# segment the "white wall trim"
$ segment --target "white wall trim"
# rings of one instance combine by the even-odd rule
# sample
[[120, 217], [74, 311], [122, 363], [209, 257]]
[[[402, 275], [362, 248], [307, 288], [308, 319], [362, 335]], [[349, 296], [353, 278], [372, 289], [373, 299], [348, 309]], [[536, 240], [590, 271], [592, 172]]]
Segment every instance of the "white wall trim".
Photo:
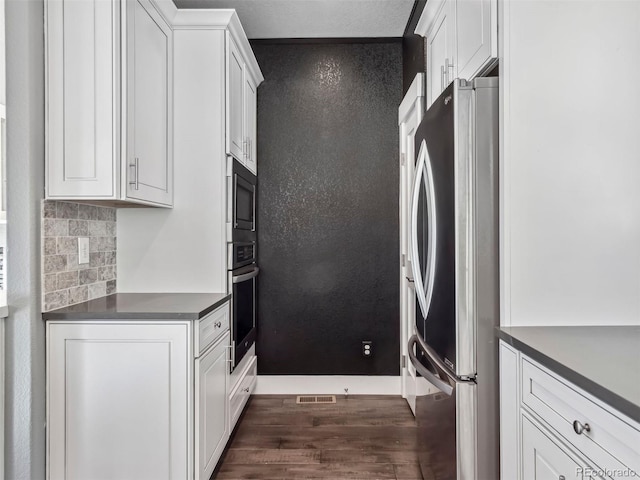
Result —
[[400, 395], [400, 376], [367, 376], [311, 375], [307, 376], [289, 375], [276, 376], [272, 375], [258, 375], [254, 394], [261, 395], [281, 394], [294, 395], [344, 394], [347, 387], [349, 395]]
[[408, 117], [416, 106], [418, 99], [425, 96], [426, 92], [426, 86], [425, 73], [420, 72], [417, 73], [400, 105], [398, 110], [399, 114], [399, 119], [398, 123], [400, 124], [406, 121]]
[[510, 8], [509, 2], [498, 2], [499, 27], [498, 54], [500, 67], [499, 76], [499, 129], [500, 133], [499, 137], [499, 208], [500, 212], [499, 231], [500, 295], [500, 320], [501, 326], [511, 326], [510, 298], [511, 275], [510, 234], [510, 193], [509, 189], [510, 183], [510, 170], [509, 166], [510, 154], [510, 148], [509, 139], [507, 133], [510, 120], [509, 99], [510, 66], [509, 62], [510, 54], [510, 24], [509, 20]]

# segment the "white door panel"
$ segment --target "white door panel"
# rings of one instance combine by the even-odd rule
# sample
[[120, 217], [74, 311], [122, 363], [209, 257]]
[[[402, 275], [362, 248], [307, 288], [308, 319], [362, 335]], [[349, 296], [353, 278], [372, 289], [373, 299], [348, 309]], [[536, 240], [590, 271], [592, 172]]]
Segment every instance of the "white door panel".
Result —
[[411, 199], [415, 172], [415, 156], [414, 139], [416, 130], [422, 119], [424, 109], [425, 75], [421, 73], [416, 76], [399, 109], [400, 113], [399, 123], [400, 137], [399, 141], [401, 158], [400, 167], [400, 268], [400, 348], [401, 354], [405, 359], [401, 368], [402, 382], [402, 396], [406, 398], [411, 410], [415, 415], [416, 395], [424, 390], [424, 379], [416, 378], [416, 372], [408, 358], [407, 346], [409, 339], [413, 334], [415, 319], [415, 292], [412, 277], [410, 239], [410, 221]]

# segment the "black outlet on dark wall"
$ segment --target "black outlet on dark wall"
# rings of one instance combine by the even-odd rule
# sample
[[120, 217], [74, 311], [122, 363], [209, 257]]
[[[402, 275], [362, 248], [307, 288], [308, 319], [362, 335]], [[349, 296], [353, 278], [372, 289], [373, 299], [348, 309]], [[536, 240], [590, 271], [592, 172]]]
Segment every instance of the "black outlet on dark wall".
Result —
[[[258, 91], [258, 227], [259, 297], [257, 350], [260, 374], [354, 374], [399, 375], [398, 156], [397, 110], [402, 98], [402, 46], [399, 40], [379, 43], [290, 44], [255, 42], [253, 48], [265, 78]], [[362, 353], [362, 339], [373, 341], [376, 354], [366, 358]]]

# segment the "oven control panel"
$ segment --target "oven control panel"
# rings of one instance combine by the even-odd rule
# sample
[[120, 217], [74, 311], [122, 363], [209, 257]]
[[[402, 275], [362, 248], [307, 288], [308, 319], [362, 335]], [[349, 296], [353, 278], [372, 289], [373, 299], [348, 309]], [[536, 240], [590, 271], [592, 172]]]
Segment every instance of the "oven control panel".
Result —
[[256, 246], [255, 242], [236, 242], [229, 244], [230, 249], [229, 256], [229, 269], [234, 269], [256, 262]]

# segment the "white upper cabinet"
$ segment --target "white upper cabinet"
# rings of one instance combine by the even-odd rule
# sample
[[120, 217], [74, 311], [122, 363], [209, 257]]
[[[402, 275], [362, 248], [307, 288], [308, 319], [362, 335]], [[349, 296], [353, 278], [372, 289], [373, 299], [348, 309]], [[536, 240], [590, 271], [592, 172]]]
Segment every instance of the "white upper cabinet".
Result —
[[173, 202], [172, 113], [172, 31], [150, 0], [131, 0], [126, 2], [101, 0], [47, 0], [46, 5], [46, 180], [46, 198], [137, 203], [159, 206], [171, 206]]
[[120, 84], [114, 72], [118, 67], [116, 59], [120, 40], [118, 25], [120, 4], [118, 0], [106, 1], [51, 0], [46, 2], [46, 110], [47, 142], [46, 146], [47, 186], [46, 193], [48, 198], [115, 198], [117, 194], [116, 174], [119, 155], [117, 121], [119, 107], [117, 94]]
[[248, 169], [257, 175], [257, 89], [256, 84], [249, 72], [246, 72], [244, 84], [244, 99], [245, 103], [244, 110], [244, 128], [246, 139], [246, 145], [245, 162]]
[[171, 132], [172, 116], [172, 104], [168, 101], [171, 97], [172, 85], [172, 65], [171, 30], [151, 4], [145, 0], [127, 1], [128, 18], [127, 25], [128, 32], [127, 53], [127, 162], [127, 189], [126, 193], [128, 198], [168, 205], [172, 205], [172, 136]]
[[454, 18], [452, 6], [454, 2], [441, 2], [441, 7], [435, 17], [431, 27], [426, 37], [426, 41], [427, 71], [429, 72], [427, 80], [427, 105], [430, 105], [449, 84], [453, 79], [452, 75], [454, 34], [455, 30]]
[[456, 0], [455, 5], [456, 31], [456, 55], [455, 62], [456, 78], [471, 79], [485, 72], [494, 65], [497, 60], [497, 0]]
[[227, 90], [227, 153], [233, 156], [237, 159], [243, 162], [246, 150], [243, 118], [245, 113], [244, 110], [244, 61], [240, 52], [235, 42], [228, 31], [226, 37], [227, 52], [226, 56], [227, 76], [226, 80]]
[[[260, 82], [255, 80], [257, 63], [252, 69], [252, 64], [242, 52], [230, 31], [226, 32], [226, 87], [227, 109], [226, 113], [227, 131], [226, 136], [227, 154], [232, 155], [254, 173], [257, 173], [257, 86]], [[263, 77], [259, 74], [261, 82]]]
[[424, 36], [426, 40], [427, 72], [427, 108], [444, 89], [456, 78], [472, 79], [485, 73], [497, 63], [497, 0], [431, 0], [427, 3], [414, 33]]

